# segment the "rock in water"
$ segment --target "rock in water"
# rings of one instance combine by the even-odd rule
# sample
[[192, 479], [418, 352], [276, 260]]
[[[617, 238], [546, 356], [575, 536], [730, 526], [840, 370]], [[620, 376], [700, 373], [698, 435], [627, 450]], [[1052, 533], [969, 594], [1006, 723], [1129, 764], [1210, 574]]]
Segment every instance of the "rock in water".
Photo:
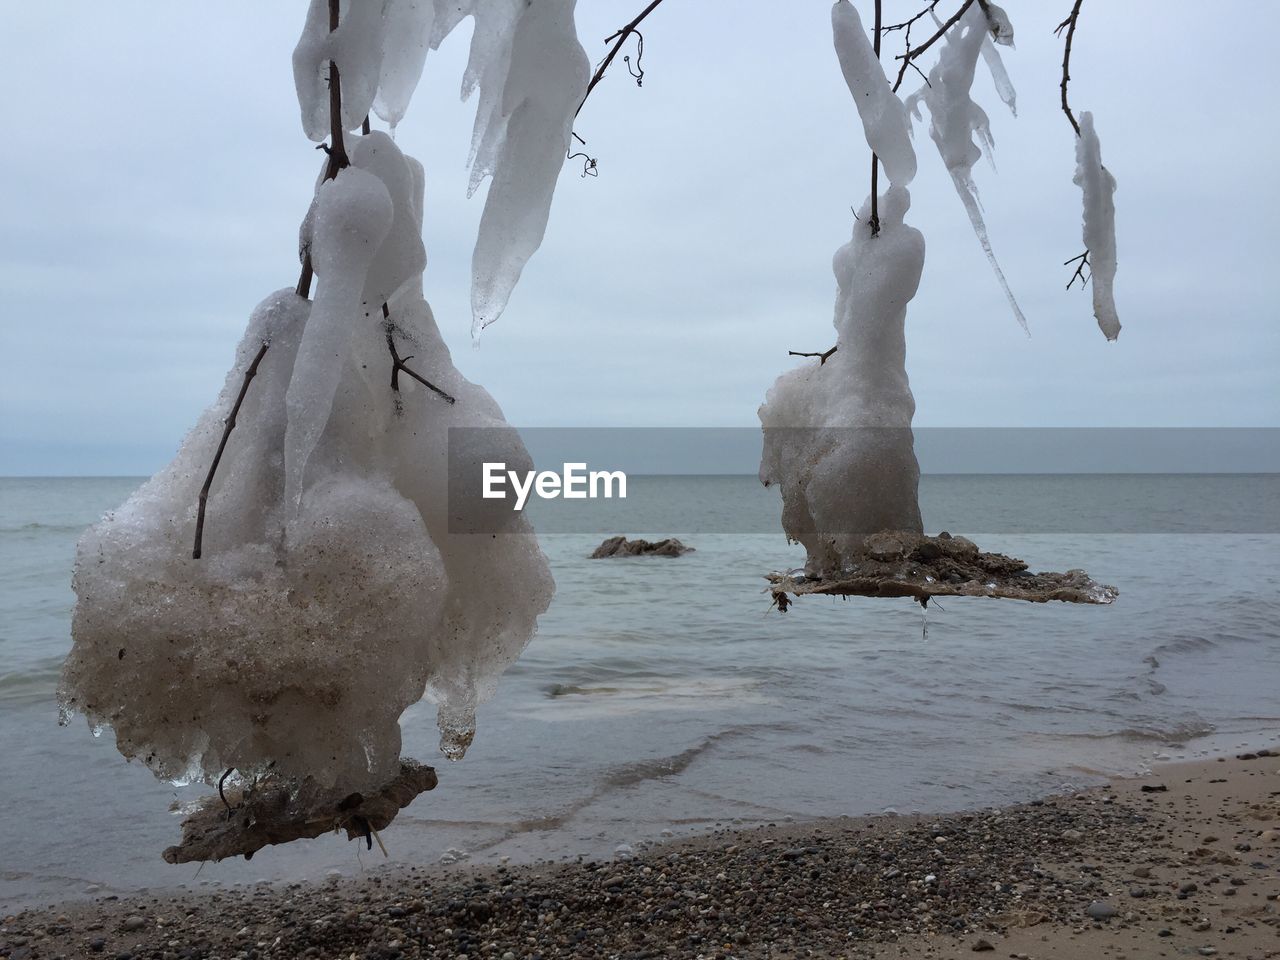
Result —
[[654, 542], [641, 539], [630, 540], [621, 535], [606, 539], [588, 558], [594, 559], [618, 557], [641, 556], [678, 557], [695, 550], [675, 538], [669, 538]]

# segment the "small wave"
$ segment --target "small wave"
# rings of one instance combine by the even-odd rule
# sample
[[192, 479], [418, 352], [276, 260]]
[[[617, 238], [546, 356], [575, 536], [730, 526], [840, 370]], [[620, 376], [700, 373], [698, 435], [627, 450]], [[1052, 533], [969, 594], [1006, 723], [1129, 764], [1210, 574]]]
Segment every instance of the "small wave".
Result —
[[1143, 742], [1180, 743], [1189, 740], [1210, 735], [1216, 731], [1215, 725], [1201, 719], [1197, 719], [1165, 726], [1157, 724], [1131, 726], [1104, 732], [1086, 732], [1062, 734], [1064, 738], [1080, 740], [1121, 740]]
[[1153, 651], [1147, 662], [1156, 661], [1152, 666], [1159, 666], [1158, 656], [1163, 655], [1172, 655], [1199, 652], [1215, 648], [1217, 645], [1214, 641], [1202, 636], [1188, 635], [1173, 638], [1158, 645]]
[[24, 670], [0, 674], [0, 704], [23, 704], [53, 700], [60, 677], [62, 662], [61, 658], [51, 658], [36, 662]]
[[48, 524], [36, 522], [30, 522], [14, 526], [0, 526], [0, 535], [6, 534], [25, 533], [77, 533], [83, 531], [88, 525], [84, 523], [62, 524]]

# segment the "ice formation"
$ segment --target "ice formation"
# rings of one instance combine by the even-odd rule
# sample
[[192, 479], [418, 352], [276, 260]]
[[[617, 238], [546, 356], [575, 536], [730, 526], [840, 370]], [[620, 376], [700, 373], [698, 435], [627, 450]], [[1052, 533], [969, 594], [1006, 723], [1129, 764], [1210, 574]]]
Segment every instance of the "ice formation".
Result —
[[422, 73], [426, 56], [467, 16], [475, 20], [469, 60], [461, 87], [464, 100], [479, 91], [471, 152], [469, 194], [492, 176], [473, 254], [473, 334], [500, 318], [526, 264], [539, 247], [545, 233], [556, 182], [567, 155], [574, 116], [584, 96], [589, 76], [589, 61], [578, 40], [574, 22], [575, 0], [345, 0], [338, 28], [330, 32], [326, 0], [312, 0], [303, 34], [294, 54], [294, 70], [305, 133], [321, 142], [329, 133], [328, 71], [330, 59], [338, 65], [343, 91], [343, 128], [355, 131], [371, 108], [394, 128], [402, 118]]
[[[867, 536], [883, 530], [922, 531], [917, 495], [919, 474], [911, 430], [914, 403], [905, 368], [905, 323], [907, 308], [919, 285], [925, 250], [923, 235], [903, 221], [911, 202], [905, 183], [895, 182], [879, 201], [880, 233], [874, 237], [868, 228], [870, 199], [862, 207], [851, 238], [832, 258], [838, 288], [834, 314], [838, 350], [824, 362], [812, 361], [777, 378], [758, 414], [765, 432], [760, 480], [780, 486], [783, 503], [783, 526], [789, 538], [803, 543], [808, 553], [807, 569], [814, 574], [836, 574], [862, 552]], [[888, 83], [869, 43], [852, 43], [845, 0], [838, 1], [833, 12], [833, 33], [842, 68], [856, 102], [861, 106], [860, 92]], [[896, 115], [896, 109], [860, 113], [869, 144], [885, 141], [883, 117]], [[914, 157], [900, 159], [900, 170], [914, 169]]]
[[[174, 460], [82, 538], [77, 551], [73, 640], [59, 691], [65, 715], [81, 712], [95, 728], [113, 727], [119, 749], [167, 780], [215, 782], [230, 767], [247, 780], [263, 773], [346, 792], [374, 789], [399, 771], [400, 714], [424, 695], [438, 704], [442, 751], [458, 759], [474, 735], [475, 710], [530, 639], [555, 587], [546, 561], [523, 514], [485, 504], [483, 526], [501, 537], [449, 532], [482, 524], [461, 514], [486, 502], [449, 496], [448, 432], [451, 427], [506, 428], [501, 411], [487, 391], [463, 378], [453, 365], [422, 291], [424, 169], [383, 132], [346, 139], [350, 165], [320, 182], [301, 231], [301, 248], [315, 272], [313, 300], [287, 288], [270, 295], [255, 310], [220, 395], [184, 440]], [[421, 56], [463, 15], [457, 2], [355, 1], [331, 34], [323, 1], [313, 0], [294, 60], [304, 129], [312, 137], [328, 132], [327, 58], [339, 62], [344, 127], [356, 129], [375, 98], [389, 119], [401, 116], [421, 69]], [[551, 0], [518, 18], [506, 76], [511, 95], [498, 173], [511, 207], [523, 210], [521, 222], [502, 221], [520, 264], [558, 168], [548, 157], [579, 75], [571, 54], [573, 0]], [[250, 363], [268, 345], [244, 397], [211, 490], [202, 559], [191, 559], [199, 495]], [[514, 430], [468, 431], [470, 459], [528, 463], [527, 454]], [[403, 373], [392, 391], [388, 337], [413, 359], [412, 370], [457, 401], [452, 404]], [[499, 43], [488, 56], [506, 57]]]
[[[929, 72], [927, 85], [907, 100], [916, 115], [920, 101], [928, 107], [930, 115], [930, 134], [949, 173], [984, 252], [1018, 322], [1027, 331], [1028, 325], [994, 253], [982, 214], [977, 188], [971, 171], [983, 152], [973, 138], [976, 134], [990, 157], [994, 147], [986, 112], [970, 98], [977, 58], [992, 36], [988, 22], [979, 4], [973, 4], [957, 24], [947, 32], [938, 61]], [[997, 39], [1012, 41], [1012, 28], [1001, 9], [996, 31]], [[1010, 85], [1001, 95], [1012, 107], [1012, 89]], [[999, 90], [1001, 79], [993, 72]]]
[[916, 173], [916, 156], [911, 141], [910, 119], [905, 105], [893, 92], [855, 7], [847, 0], [840, 0], [833, 5], [831, 14], [835, 47], [844, 78], [857, 107], [869, 148], [879, 157], [892, 184], [907, 186]]
[[505, 128], [500, 146], [490, 144], [489, 127], [499, 120], [496, 114], [488, 119], [476, 163], [489, 163], [492, 150], [493, 177], [482, 216], [472, 262], [473, 335], [500, 317], [524, 267], [543, 240], [556, 181], [568, 152], [574, 116], [585, 92], [589, 77], [589, 62], [573, 30], [574, 0], [541, 0], [526, 9], [512, 36], [509, 67], [502, 92], [500, 116]]
[[1077, 168], [1074, 181], [1083, 191], [1083, 236], [1089, 259], [1093, 292], [1094, 313], [1100, 328], [1108, 341], [1117, 340], [1121, 327], [1114, 300], [1114, 281], [1117, 265], [1114, 198], [1116, 180], [1102, 163], [1100, 143], [1095, 130], [1092, 113], [1086, 111], [1079, 115], [1080, 132], [1077, 141]]

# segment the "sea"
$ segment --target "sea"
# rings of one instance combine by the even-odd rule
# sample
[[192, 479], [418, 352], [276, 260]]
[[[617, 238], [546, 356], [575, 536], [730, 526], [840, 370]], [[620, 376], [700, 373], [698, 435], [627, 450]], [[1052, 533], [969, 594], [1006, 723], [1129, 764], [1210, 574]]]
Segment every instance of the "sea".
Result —
[[[1277, 738], [1280, 720], [1280, 476], [1183, 474], [1163, 476], [923, 476], [920, 486], [925, 528], [970, 536], [984, 548], [1020, 556], [1036, 571], [1080, 567], [1121, 592], [1110, 607], [964, 598], [936, 601], [925, 611], [908, 599], [803, 598], [783, 615], [771, 607], [764, 574], [801, 566], [804, 552], [780, 534], [778, 495], [747, 476], [630, 477], [634, 497], [645, 493], [665, 504], [664, 529], [634, 529], [626, 512], [614, 512], [617, 528], [575, 531], [548, 514], [541, 537], [559, 588], [533, 642], [480, 711], [476, 741], [460, 763], [440, 758], [432, 706], [419, 703], [402, 717], [405, 753], [438, 766], [439, 787], [415, 801], [381, 836], [389, 854], [334, 836], [264, 850], [249, 862], [170, 866], [160, 852], [179, 838], [180, 810], [203, 790], [166, 784], [118, 755], [109, 730], [96, 737], [80, 717], [61, 727], [55, 693], [61, 661], [70, 646], [74, 547], [84, 528], [127, 498], [141, 478], [0, 478], [0, 901], [0, 915], [15, 907], [70, 899], [359, 875], [399, 864], [464, 864], [616, 857], [654, 842], [710, 830], [829, 817], [974, 809], [1073, 790], [1168, 760], [1232, 752]], [[589, 559], [607, 533], [680, 537], [696, 549], [682, 558]], [[1098, 503], [1123, 503], [1124, 524], [1097, 517]], [[738, 517], [727, 527], [710, 522], [728, 503]], [[1010, 516], [1050, 518], [1036, 527], [1007, 522]]]

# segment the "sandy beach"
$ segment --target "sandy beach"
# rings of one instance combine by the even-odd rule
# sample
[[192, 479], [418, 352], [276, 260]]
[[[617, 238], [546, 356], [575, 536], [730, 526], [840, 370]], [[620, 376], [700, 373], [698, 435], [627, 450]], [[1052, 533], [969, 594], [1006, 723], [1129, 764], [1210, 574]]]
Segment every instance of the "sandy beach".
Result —
[[625, 860], [487, 868], [394, 865], [358, 879], [194, 894], [98, 900], [6, 915], [0, 930], [0, 955], [12, 959], [106, 956], [119, 960], [447, 957], [535, 958], [566, 957], [961, 957], [976, 952], [1015, 958], [1279, 957], [1280, 946], [1280, 751], [1264, 749], [1232, 758], [1161, 766], [1145, 777], [1002, 809], [934, 816], [853, 818], [729, 831], [642, 850]]

